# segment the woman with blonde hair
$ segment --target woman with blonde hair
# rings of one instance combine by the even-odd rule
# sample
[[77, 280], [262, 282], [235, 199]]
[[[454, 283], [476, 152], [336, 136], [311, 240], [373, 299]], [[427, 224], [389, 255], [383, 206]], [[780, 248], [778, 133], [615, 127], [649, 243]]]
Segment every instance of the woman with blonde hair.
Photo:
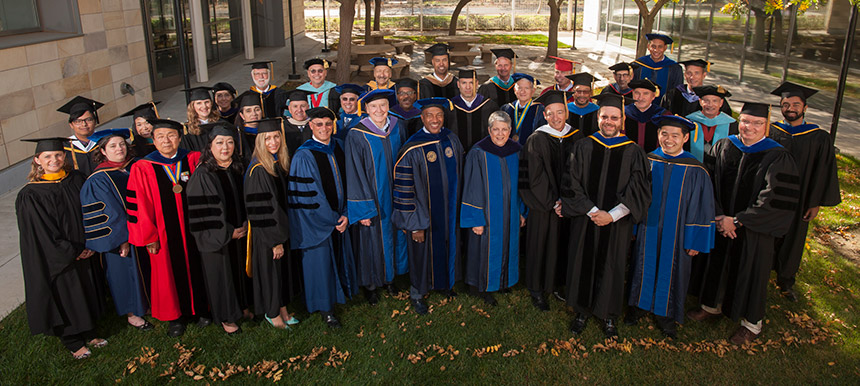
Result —
[[289, 155], [283, 134], [283, 118], [272, 118], [259, 121], [253, 157], [245, 176], [244, 187], [246, 210], [248, 221], [248, 255], [250, 259], [250, 267], [246, 265], [246, 272], [252, 275], [254, 302], [257, 314], [263, 313], [266, 320], [274, 327], [284, 329], [299, 322], [287, 312], [286, 305], [302, 286], [300, 260], [290, 257], [288, 245], [290, 233], [287, 206], [288, 177], [290, 166]]
[[20, 252], [24, 278], [27, 319], [31, 333], [57, 336], [76, 359], [83, 359], [92, 355], [88, 347], [104, 347], [108, 340], [95, 337], [96, 323], [103, 310], [102, 296], [94, 279], [94, 252], [86, 248], [80, 193], [86, 177], [65, 164], [64, 146], [70, 140], [63, 138], [44, 138], [24, 141], [37, 143], [27, 184], [19, 192], [15, 203], [20, 239]]
[[203, 151], [206, 147], [208, 143], [208, 133], [202, 131], [200, 126], [209, 123], [214, 123], [220, 120], [221, 116], [219, 110], [215, 107], [211, 93], [212, 87], [195, 87], [184, 91], [190, 91], [190, 101], [187, 107], [187, 120], [181, 142], [180, 147], [190, 151]]

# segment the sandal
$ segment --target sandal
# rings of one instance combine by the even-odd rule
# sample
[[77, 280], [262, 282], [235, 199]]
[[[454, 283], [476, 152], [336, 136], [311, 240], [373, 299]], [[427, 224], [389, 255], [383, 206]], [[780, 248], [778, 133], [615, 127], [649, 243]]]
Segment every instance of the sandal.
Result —
[[108, 340], [106, 339], [98, 338], [94, 338], [94, 339], [88, 342], [88, 345], [94, 348], [100, 348], [104, 347], [108, 344]]
[[74, 359], [79, 360], [85, 359], [90, 357], [92, 354], [92, 353], [88, 348], [84, 353], [80, 354], [75, 354], [75, 352], [71, 352], [72, 355]]
[[295, 317], [291, 315], [290, 314], [290, 319], [286, 320], [285, 323], [285, 324], [290, 325], [295, 325], [299, 323], [300, 321]]
[[288, 324], [286, 322], [283, 328], [276, 326], [272, 319], [268, 317], [268, 316], [264, 314], [265, 319], [269, 322], [270, 325], [278, 329], [282, 329], [289, 330], [291, 329]]

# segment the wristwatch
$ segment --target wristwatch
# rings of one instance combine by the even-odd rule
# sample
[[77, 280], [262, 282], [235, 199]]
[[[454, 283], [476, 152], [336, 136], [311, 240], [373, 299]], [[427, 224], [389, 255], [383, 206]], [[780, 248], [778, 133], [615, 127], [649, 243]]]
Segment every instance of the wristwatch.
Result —
[[733, 217], [733, 224], [737, 227], [739, 227], [743, 225], [743, 224], [739, 222], [739, 220], [735, 217]]

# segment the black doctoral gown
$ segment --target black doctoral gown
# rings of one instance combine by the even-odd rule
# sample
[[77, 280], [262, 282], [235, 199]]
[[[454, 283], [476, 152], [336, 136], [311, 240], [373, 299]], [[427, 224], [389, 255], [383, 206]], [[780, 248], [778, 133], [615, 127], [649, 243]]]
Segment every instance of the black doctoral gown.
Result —
[[84, 151], [70, 143], [75, 140], [70, 140], [70, 142], [64, 145], [64, 150], [66, 157], [64, 162], [75, 170], [80, 171], [85, 177], [90, 175], [95, 170], [97, 165], [92, 159], [92, 155], [99, 151], [99, 146], [94, 146], [88, 151]]
[[461, 96], [457, 96], [451, 99], [454, 109], [447, 120], [447, 124], [450, 125], [449, 130], [458, 136], [464, 150], [468, 151], [474, 144], [488, 135], [488, 121], [490, 114], [499, 110], [499, 106], [493, 101], [478, 93], [470, 108], [466, 105]]
[[308, 140], [312, 138], [312, 133], [307, 120], [303, 121], [298, 121], [288, 117], [283, 123], [284, 131], [284, 137], [290, 156], [294, 155], [300, 146]]
[[151, 139], [144, 138], [136, 135], [134, 140], [132, 144], [132, 148], [134, 149], [134, 155], [138, 158], [142, 158], [154, 151], [157, 151]]
[[509, 79], [511, 85], [505, 85], [496, 75], [479, 87], [477, 93], [482, 95], [495, 102], [499, 106], [503, 106], [509, 103], [517, 100], [516, 96], [514, 92], [515, 88], [513, 79]]
[[796, 274], [799, 268], [804, 249], [809, 222], [801, 220], [808, 208], [824, 206], [837, 206], [841, 201], [834, 148], [830, 134], [813, 124], [805, 124], [793, 127], [782, 121], [774, 123], [770, 130], [770, 137], [779, 143], [791, 153], [797, 165], [800, 178], [800, 185], [799, 205], [794, 208], [792, 225], [785, 237], [777, 240], [777, 254], [775, 260], [775, 267], [778, 275], [777, 279], [778, 285], [789, 288], [793, 286]]
[[[264, 313], [271, 318], [279, 315], [279, 308], [284, 306], [301, 291], [303, 284], [301, 280], [302, 275], [301, 260], [291, 256], [289, 238], [290, 233], [287, 209], [288, 173], [276, 165], [275, 169], [276, 175], [272, 176], [257, 161], [253, 161], [245, 176], [244, 186], [245, 202], [249, 225], [249, 241], [250, 267], [246, 267], [246, 272], [251, 274], [253, 281], [253, 293], [255, 309], [258, 314]], [[273, 259], [273, 248], [279, 244], [284, 246], [284, 256], [277, 260]]]
[[566, 162], [574, 143], [583, 138], [579, 131], [568, 126], [560, 133], [544, 125], [536, 130], [528, 139], [519, 164], [519, 193], [529, 212], [526, 220], [524, 266], [524, 283], [529, 290], [535, 292], [551, 292], [564, 285], [567, 256], [566, 250], [570, 224], [568, 219], [559, 218], [554, 210], [557, 201], [561, 198], [560, 189]]
[[438, 81], [432, 73], [419, 80], [418, 90], [419, 98], [420, 99], [435, 97], [450, 99], [460, 94], [457, 85], [458, 77], [449, 74], [443, 82]]
[[690, 288], [698, 290], [700, 304], [715, 308], [722, 302], [722, 313], [737, 321], [742, 318], [754, 324], [764, 317], [768, 282], [773, 263], [775, 238], [784, 236], [789, 229], [799, 193], [797, 169], [791, 154], [773, 140], [766, 138], [752, 146], [744, 146], [736, 135], [717, 141], [711, 151], [714, 163], [707, 166], [714, 182], [717, 216], [723, 215], [736, 218], [742, 225], [736, 230], [737, 238], [731, 239], [717, 235], [714, 249], [705, 261], [694, 261], [693, 272], [697, 274], [692, 277]]
[[588, 104], [584, 107], [580, 107], [573, 103], [568, 103], [569, 116], [567, 122], [572, 128], [579, 129], [583, 136], [589, 136], [598, 131], [597, 117], [599, 108], [600, 107], [593, 103]]
[[657, 131], [658, 133], [658, 126], [651, 120], [654, 116], [666, 114], [666, 110], [659, 106], [653, 104], [644, 112], [639, 110], [634, 104], [625, 106], [625, 130], [624, 134], [631, 140], [645, 150], [646, 154], [655, 150], [659, 147]]
[[270, 86], [269, 90], [265, 93], [260, 92], [255, 86], [252, 86], [250, 90], [258, 94], [261, 101], [261, 106], [264, 118], [271, 118], [282, 117], [285, 109], [287, 108], [287, 102], [289, 97], [286, 91], [275, 86]]
[[[633, 233], [633, 226], [645, 217], [651, 200], [650, 165], [645, 153], [641, 148], [624, 136], [605, 138], [598, 132], [574, 145], [561, 191], [563, 216], [572, 218], [570, 232], [567, 303], [579, 313], [605, 319], [620, 317], [623, 304], [628, 255]], [[586, 214], [595, 207], [608, 212], [620, 204], [626, 206], [631, 213], [603, 227], [596, 226]]]
[[80, 194], [85, 178], [80, 172], [74, 171], [59, 180], [30, 182], [19, 191], [15, 204], [18, 222], [20, 251], [24, 282], [27, 319], [31, 334], [66, 336], [95, 330], [98, 319], [104, 309], [103, 296], [97, 284], [96, 271], [92, 268], [98, 264], [97, 254], [88, 259], [75, 260], [85, 248], [85, 239]]
[[189, 216], [189, 229], [201, 254], [204, 278], [213, 318], [216, 322], [236, 323], [243, 315], [242, 310], [247, 309], [252, 302], [251, 281], [245, 273], [246, 257], [246, 238], [232, 239], [233, 230], [243, 226], [246, 219], [243, 190], [242, 172], [229, 169], [210, 170], [209, 165], [201, 165], [192, 176], [188, 183]]

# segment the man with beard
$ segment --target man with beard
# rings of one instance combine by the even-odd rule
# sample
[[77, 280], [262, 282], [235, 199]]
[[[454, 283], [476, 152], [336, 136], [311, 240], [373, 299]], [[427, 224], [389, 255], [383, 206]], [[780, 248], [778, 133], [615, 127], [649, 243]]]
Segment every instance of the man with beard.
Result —
[[634, 226], [644, 218], [651, 200], [650, 169], [645, 152], [620, 132], [624, 126], [623, 97], [613, 94], [606, 94], [595, 97], [600, 107], [598, 111], [598, 132], [574, 145], [567, 162], [561, 187], [561, 204], [555, 207], [556, 215], [571, 219], [568, 275], [567, 304], [575, 309], [576, 315], [569, 329], [575, 334], [582, 334], [589, 318], [593, 316], [603, 321], [603, 332], [606, 338], [616, 338], [618, 334], [616, 320], [620, 316], [624, 298], [624, 284], [630, 240]]
[[567, 77], [572, 80], [574, 87], [574, 102], [568, 103], [567, 107], [570, 112], [568, 122], [571, 126], [581, 131], [583, 136], [588, 136], [597, 131], [597, 111], [599, 107], [590, 101], [593, 95], [593, 86], [594, 76], [588, 73], [580, 73], [573, 75]]
[[261, 100], [261, 105], [264, 117], [268, 118], [281, 117], [286, 106], [286, 102], [288, 98], [286, 92], [274, 85], [270, 85], [272, 73], [272, 69], [274, 61], [262, 61], [260, 62], [245, 63], [251, 66], [251, 74], [254, 84], [249, 90], [258, 94]]
[[615, 82], [610, 84], [601, 91], [601, 94], [612, 93], [630, 98], [625, 101], [625, 105], [632, 103], [632, 90], [629, 86], [629, 82], [633, 79], [634, 69], [639, 67], [634, 63], [620, 62], [609, 67], [609, 70], [613, 71], [613, 75]]
[[396, 93], [397, 104], [391, 108], [391, 113], [403, 119], [406, 123], [407, 134], [411, 136], [417, 132], [421, 127], [422, 123], [420, 118], [421, 110], [413, 104], [417, 101], [418, 93], [418, 82], [410, 78], [403, 78], [395, 81], [394, 89]]
[[785, 119], [774, 123], [769, 136], [787, 149], [793, 156], [798, 168], [800, 178], [799, 189], [799, 205], [795, 207], [791, 227], [785, 237], [777, 240], [776, 245], [775, 269], [777, 273], [777, 282], [781, 295], [792, 301], [797, 301], [797, 296], [793, 288], [803, 254], [809, 223], [816, 217], [821, 206], [837, 206], [841, 201], [837, 169], [832, 138], [828, 132], [821, 129], [815, 124], [807, 123], [805, 119], [808, 98], [815, 94], [816, 90], [789, 82], [783, 82], [772, 94], [780, 96], [781, 113]]

